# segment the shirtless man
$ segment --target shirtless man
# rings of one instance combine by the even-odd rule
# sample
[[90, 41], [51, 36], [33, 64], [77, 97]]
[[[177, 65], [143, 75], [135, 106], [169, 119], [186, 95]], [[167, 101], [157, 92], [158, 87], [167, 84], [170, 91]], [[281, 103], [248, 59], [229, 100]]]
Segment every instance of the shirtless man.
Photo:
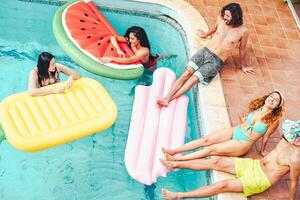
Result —
[[243, 72], [248, 73], [254, 73], [254, 69], [250, 67], [247, 67], [245, 62], [246, 46], [248, 38], [248, 30], [243, 24], [243, 18], [242, 11], [239, 4], [235, 3], [230, 3], [222, 8], [221, 13], [217, 20], [217, 23], [206, 32], [200, 31], [199, 36], [202, 38], [206, 38], [211, 35], [213, 35], [207, 46], [201, 49], [192, 56], [183, 74], [176, 81], [167, 95], [163, 98], [157, 101], [158, 105], [167, 107], [170, 101], [180, 96], [190, 89], [194, 85], [200, 81], [202, 84], [206, 85], [217, 75], [225, 61], [230, 55], [235, 48], [239, 47], [240, 58], [240, 62]]
[[[234, 175], [237, 177], [219, 182], [212, 185], [203, 187], [190, 192], [171, 192], [165, 189], [162, 189], [162, 195], [165, 200], [173, 200], [185, 198], [194, 198], [207, 197], [226, 192], [243, 192], [245, 196], [249, 196], [258, 193], [262, 192], [278, 182], [284, 175], [290, 172], [290, 200], [296, 200], [296, 192], [299, 174], [300, 174], [300, 121], [293, 122], [293, 121], [286, 120], [283, 124], [283, 133], [281, 141], [277, 145], [268, 155], [260, 160], [255, 160], [247, 158], [221, 157], [216, 157], [209, 159], [201, 159], [189, 161], [171, 161], [161, 160], [162, 163], [169, 168], [186, 168], [196, 170], [206, 170], [211, 169], [229, 173]], [[289, 126], [292, 122], [291, 128], [285, 128], [286, 121], [289, 121]], [[296, 126], [292, 124], [297, 122]], [[298, 129], [294, 129], [297, 125]]]

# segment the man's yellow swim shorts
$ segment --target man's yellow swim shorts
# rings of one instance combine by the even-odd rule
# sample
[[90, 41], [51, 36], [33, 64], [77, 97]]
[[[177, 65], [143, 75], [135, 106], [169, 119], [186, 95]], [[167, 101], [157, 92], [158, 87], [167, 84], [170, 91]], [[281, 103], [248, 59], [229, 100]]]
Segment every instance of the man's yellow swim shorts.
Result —
[[235, 158], [235, 166], [236, 178], [237, 178], [242, 182], [243, 186], [244, 196], [249, 196], [254, 194], [263, 192], [271, 186], [271, 184], [264, 172], [262, 171], [259, 160], [257, 160], [246, 158]]

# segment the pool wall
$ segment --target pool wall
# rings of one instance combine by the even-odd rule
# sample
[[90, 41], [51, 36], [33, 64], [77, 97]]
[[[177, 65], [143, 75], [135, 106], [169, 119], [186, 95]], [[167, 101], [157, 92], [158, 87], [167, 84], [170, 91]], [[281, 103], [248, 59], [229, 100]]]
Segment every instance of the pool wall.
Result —
[[[220, 129], [231, 126], [228, 115], [226, 105], [222, 88], [220, 76], [218, 74], [208, 86], [203, 86], [202, 84], [198, 84], [197, 90], [198, 108], [198, 121], [201, 126], [201, 134], [208, 134]], [[174, 1], [170, 0], [132, 0], [138, 2], [144, 2], [159, 5], [157, 10], [175, 19], [185, 30], [187, 39], [187, 47], [189, 55], [193, 55], [196, 51], [204, 46], [207, 41], [198, 38], [196, 34], [198, 29], [207, 30], [208, 27], [204, 19], [198, 11], [188, 3], [182, 0], [178, 0]], [[247, 200], [242, 194], [236, 193], [224, 193], [217, 196], [217, 200]], [[234, 177], [233, 176], [222, 172], [212, 171], [212, 182], [215, 182]]]

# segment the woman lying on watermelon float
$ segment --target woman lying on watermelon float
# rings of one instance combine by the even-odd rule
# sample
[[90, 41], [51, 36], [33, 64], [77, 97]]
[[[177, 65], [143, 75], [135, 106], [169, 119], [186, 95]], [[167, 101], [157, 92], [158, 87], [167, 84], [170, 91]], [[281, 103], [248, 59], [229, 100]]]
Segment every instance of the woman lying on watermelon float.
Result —
[[[120, 36], [116, 37], [112, 36], [111, 41], [112, 45], [116, 48], [117, 52], [120, 57], [103, 57], [99, 60], [104, 63], [113, 62], [122, 63], [126, 64], [133, 63], [137, 61], [141, 61], [144, 67], [148, 69], [149, 70], [155, 70], [156, 68], [156, 62], [159, 57], [158, 55], [152, 56], [151, 51], [150, 44], [146, 33], [144, 29], [140, 27], [136, 26], [131, 26], [133, 27], [128, 28], [124, 36]], [[135, 54], [135, 55], [126, 58], [124, 53], [120, 48], [118, 44], [118, 42], [123, 42], [127, 43], [127, 44]]]

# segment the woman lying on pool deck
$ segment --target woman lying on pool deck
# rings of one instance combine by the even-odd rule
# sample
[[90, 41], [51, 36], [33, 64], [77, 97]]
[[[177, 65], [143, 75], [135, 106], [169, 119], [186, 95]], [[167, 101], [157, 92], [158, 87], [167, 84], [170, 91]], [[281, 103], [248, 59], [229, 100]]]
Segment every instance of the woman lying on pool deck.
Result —
[[[181, 147], [174, 149], [163, 149], [166, 160], [175, 161], [182, 161], [202, 158], [209, 156], [240, 156], [248, 152], [254, 143], [262, 137], [263, 139], [260, 153], [263, 153], [267, 142], [270, 136], [277, 128], [282, 115], [285, 98], [280, 92], [276, 90], [269, 94], [251, 101], [248, 107], [248, 116], [240, 125], [220, 130], [196, 140], [183, 145]], [[186, 155], [176, 156], [175, 154], [196, 149], [202, 147], [206, 147], [198, 151]]]

